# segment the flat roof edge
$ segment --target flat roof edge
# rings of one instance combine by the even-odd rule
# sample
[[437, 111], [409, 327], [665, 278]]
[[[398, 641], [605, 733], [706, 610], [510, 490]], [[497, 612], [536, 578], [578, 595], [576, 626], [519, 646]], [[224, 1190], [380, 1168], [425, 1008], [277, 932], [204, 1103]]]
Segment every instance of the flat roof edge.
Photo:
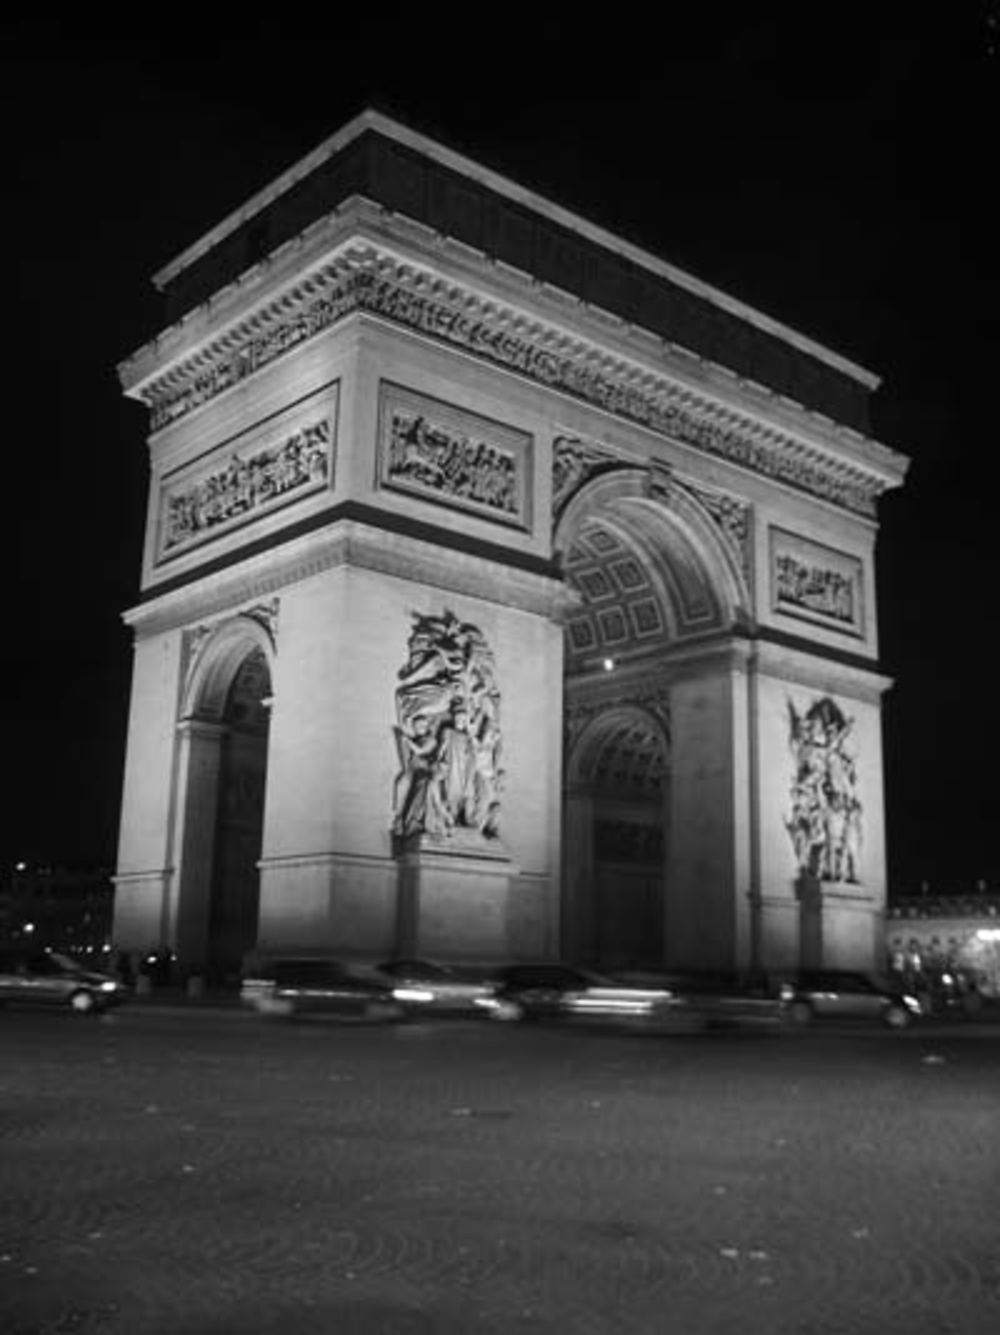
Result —
[[153, 275], [153, 284], [161, 290], [190, 265], [366, 131], [373, 130], [466, 177], [556, 223], [629, 260], [845, 374], [874, 392], [882, 384], [880, 376], [747, 304], [628, 241], [470, 159], [370, 108], [361, 112], [180, 253]]

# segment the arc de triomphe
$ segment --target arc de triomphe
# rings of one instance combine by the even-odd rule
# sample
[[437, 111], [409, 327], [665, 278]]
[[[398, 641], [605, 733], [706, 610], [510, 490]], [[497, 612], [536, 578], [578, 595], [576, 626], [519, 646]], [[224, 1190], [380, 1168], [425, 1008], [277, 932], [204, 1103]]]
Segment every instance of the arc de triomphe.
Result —
[[319, 950], [373, 957], [399, 950], [445, 957], [566, 957], [602, 964], [746, 969], [814, 962], [871, 966], [885, 902], [881, 729], [874, 567], [877, 496], [903, 481], [906, 461], [868, 435], [867, 402], [877, 377], [692, 277], [385, 117], [366, 111], [156, 275], [167, 306], [167, 327], [119, 368], [125, 392], [149, 405], [151, 476], [140, 602], [125, 615], [136, 641], [113, 930], [121, 949], [174, 948], [183, 970], [233, 973], [248, 950]]

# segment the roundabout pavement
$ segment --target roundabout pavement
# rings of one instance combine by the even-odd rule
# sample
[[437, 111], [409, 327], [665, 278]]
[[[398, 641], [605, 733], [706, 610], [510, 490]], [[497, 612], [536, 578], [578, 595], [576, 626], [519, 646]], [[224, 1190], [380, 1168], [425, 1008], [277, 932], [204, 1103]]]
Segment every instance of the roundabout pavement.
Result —
[[662, 1036], [468, 1022], [380, 1026], [265, 1022], [237, 1009], [138, 1005], [99, 1019], [5, 1011], [0, 1020], [0, 1327], [5, 1335], [99, 1332], [103, 1335], [313, 1335], [462, 1335], [466, 1332], [666, 1332], [690, 1335], [766, 1330], [771, 1335], [993, 1335], [1000, 1327], [1000, 1031], [992, 1025], [791, 1034], [768, 1031]]

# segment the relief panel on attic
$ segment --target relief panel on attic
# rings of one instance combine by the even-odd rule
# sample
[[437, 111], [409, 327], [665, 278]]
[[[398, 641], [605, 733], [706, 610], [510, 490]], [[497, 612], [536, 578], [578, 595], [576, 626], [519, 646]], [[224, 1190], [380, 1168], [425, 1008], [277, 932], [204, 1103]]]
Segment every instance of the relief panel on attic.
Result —
[[861, 559], [772, 526], [770, 530], [770, 568], [773, 611], [857, 637], [865, 635], [863, 596], [863, 569]]
[[487, 520], [524, 529], [531, 527], [531, 496], [533, 441], [531, 434], [389, 382], [381, 382], [379, 398], [379, 483], [382, 488], [465, 511]]
[[306, 497], [333, 487], [334, 480], [339, 387], [335, 384], [216, 447], [192, 462], [184, 464], [162, 477], [158, 498], [156, 563], [160, 565]]

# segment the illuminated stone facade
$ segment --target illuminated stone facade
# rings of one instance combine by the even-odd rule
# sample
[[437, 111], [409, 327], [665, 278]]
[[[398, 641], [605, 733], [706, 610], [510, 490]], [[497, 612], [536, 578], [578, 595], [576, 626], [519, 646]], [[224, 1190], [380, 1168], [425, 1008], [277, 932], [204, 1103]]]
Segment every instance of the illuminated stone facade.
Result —
[[866, 434], [866, 399], [878, 382], [867, 372], [626, 243], [379, 115], [366, 112], [158, 274], [171, 323], [119, 369], [126, 392], [150, 408], [150, 495], [140, 603], [126, 615], [135, 635], [135, 663], [117, 884], [116, 939], [123, 948], [171, 945], [185, 969], [233, 972], [248, 950], [320, 949], [377, 958], [399, 950], [445, 956], [567, 956], [599, 963], [748, 969], [814, 960], [868, 965], [880, 951], [884, 890], [880, 698], [874, 576], [877, 497], [904, 479], [904, 460]]

